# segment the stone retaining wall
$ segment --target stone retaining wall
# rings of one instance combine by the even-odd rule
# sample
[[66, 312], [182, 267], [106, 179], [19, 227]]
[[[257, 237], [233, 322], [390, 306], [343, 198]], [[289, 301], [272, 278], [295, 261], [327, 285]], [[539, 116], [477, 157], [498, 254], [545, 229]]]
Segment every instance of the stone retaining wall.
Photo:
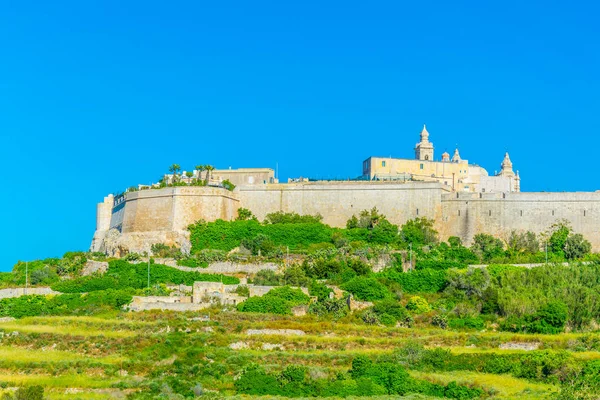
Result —
[[41, 295], [62, 294], [59, 292], [54, 291], [48, 287], [35, 287], [33, 288], [16, 288], [0, 289], [0, 299], [20, 297], [26, 295]]

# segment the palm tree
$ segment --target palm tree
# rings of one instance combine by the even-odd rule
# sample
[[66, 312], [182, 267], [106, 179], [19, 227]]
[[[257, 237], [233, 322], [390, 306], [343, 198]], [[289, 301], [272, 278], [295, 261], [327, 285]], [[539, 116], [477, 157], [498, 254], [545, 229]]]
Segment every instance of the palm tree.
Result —
[[172, 183], [174, 183], [177, 181], [178, 175], [177, 177], [179, 170], [180, 172], [181, 168], [179, 164], [171, 164], [173, 165], [169, 166], [169, 172], [172, 173], [173, 177]]
[[215, 169], [212, 165], [206, 165], [205, 168], [206, 172], [207, 171], [205, 184], [208, 185], [210, 178], [210, 172]]
[[199, 185], [201, 182], [201, 174], [205, 169], [205, 165], [200, 164], [195, 167], [195, 168], [198, 172], [198, 174], [197, 181]]

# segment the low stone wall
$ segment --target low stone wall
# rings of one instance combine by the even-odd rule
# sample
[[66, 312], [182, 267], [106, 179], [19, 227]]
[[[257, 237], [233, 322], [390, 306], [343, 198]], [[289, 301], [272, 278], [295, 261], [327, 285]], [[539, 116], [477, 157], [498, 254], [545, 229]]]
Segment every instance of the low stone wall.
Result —
[[140, 296], [134, 296], [132, 303], [127, 306], [131, 311], [161, 310], [184, 311], [195, 311], [207, 308], [211, 306], [211, 303], [192, 303], [191, 297], [187, 296], [178, 297], [172, 296], [150, 296], [146, 297]]
[[9, 298], [20, 297], [26, 295], [43, 295], [62, 294], [59, 292], [54, 291], [48, 287], [36, 287], [32, 288], [16, 288], [0, 289], [0, 299]]
[[176, 260], [164, 258], [156, 258], [155, 263], [169, 266], [183, 271], [190, 272], [212, 273], [221, 274], [241, 273], [254, 274], [261, 270], [271, 270], [277, 272], [281, 267], [281, 265], [271, 262], [263, 263], [251, 263], [219, 262], [211, 263], [207, 268], [194, 268], [177, 265]]

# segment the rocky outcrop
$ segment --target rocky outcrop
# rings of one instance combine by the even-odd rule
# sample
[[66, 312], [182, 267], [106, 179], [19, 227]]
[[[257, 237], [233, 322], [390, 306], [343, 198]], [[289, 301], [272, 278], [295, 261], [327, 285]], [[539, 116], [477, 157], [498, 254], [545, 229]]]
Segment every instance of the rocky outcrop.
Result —
[[191, 248], [191, 243], [189, 239], [190, 232], [186, 231], [161, 231], [143, 232], [121, 233], [115, 229], [110, 229], [102, 239], [100, 244], [96, 246], [97, 251], [104, 253], [110, 257], [121, 257], [129, 253], [151, 253], [151, 248], [153, 244], [164, 244], [180, 248], [183, 254], [189, 255]]

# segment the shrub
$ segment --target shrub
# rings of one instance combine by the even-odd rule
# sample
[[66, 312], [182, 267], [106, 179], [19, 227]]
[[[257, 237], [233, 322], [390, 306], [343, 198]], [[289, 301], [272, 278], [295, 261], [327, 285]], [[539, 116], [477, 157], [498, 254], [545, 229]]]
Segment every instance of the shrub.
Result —
[[496, 257], [502, 256], [504, 253], [504, 243], [499, 239], [487, 234], [476, 234], [473, 239], [473, 243], [471, 247], [472, 251], [479, 256], [482, 261], [488, 261]]
[[484, 328], [485, 322], [480, 318], [466, 317], [468, 318], [454, 318], [449, 320], [449, 327], [456, 329], [473, 329], [480, 330]]
[[327, 316], [334, 320], [337, 320], [346, 316], [349, 312], [349, 308], [347, 303], [347, 299], [342, 298], [340, 299], [327, 299], [310, 304], [308, 312], [320, 316]]
[[319, 222], [314, 221], [314, 216], [307, 219], [302, 219], [302, 221], [310, 220], [314, 222], [301, 222], [285, 223], [275, 219], [276, 223], [271, 223], [264, 225], [253, 219], [247, 220], [226, 221], [220, 220], [209, 222], [200, 221], [188, 227], [190, 234], [190, 240], [192, 244], [192, 254], [202, 249], [216, 249], [229, 251], [239, 246], [244, 239], [248, 240], [254, 238], [259, 234], [269, 237], [275, 246], [286, 246], [292, 251], [299, 249], [306, 249], [310, 244], [330, 242], [333, 230], [332, 228]]
[[256, 218], [250, 210], [245, 208], [239, 208], [238, 211], [238, 215], [235, 219], [239, 221], [252, 220], [257, 220]]
[[268, 236], [264, 234], [257, 234], [254, 238], [250, 239], [242, 239], [241, 244], [244, 248], [248, 249], [253, 255], [259, 255], [268, 256], [274, 253], [276, 249], [275, 243]]
[[404, 243], [413, 245], [414, 246], [420, 246], [434, 244], [438, 242], [437, 231], [433, 228], [434, 224], [433, 220], [423, 217], [407, 221], [401, 228], [401, 236]]
[[[51, 286], [53, 290], [65, 293], [78, 293], [102, 290], [117, 287], [122, 289], [127, 288], [144, 289], [148, 284], [148, 268], [147, 264], [131, 264], [123, 260], [110, 261], [108, 271], [103, 275], [95, 275], [59, 282]], [[222, 275], [180, 271], [174, 268], [158, 264], [151, 264], [150, 273], [150, 284], [164, 283], [192, 285], [197, 281], [222, 282], [225, 284], [236, 284], [240, 282], [238, 278]]]
[[406, 272], [406, 273], [395, 270], [387, 270], [377, 275], [399, 284], [405, 293], [421, 293], [426, 292], [433, 293], [438, 292], [445, 288], [447, 284], [446, 274], [446, 270], [437, 270], [426, 269], [422, 270]]
[[374, 278], [357, 277], [341, 285], [342, 289], [346, 290], [354, 295], [359, 300], [369, 301], [380, 300], [390, 297], [391, 294], [387, 288]]
[[406, 309], [416, 314], [426, 313], [432, 310], [431, 309], [426, 299], [419, 296], [412, 296], [409, 300], [406, 306]]
[[448, 320], [446, 316], [444, 315], [438, 315], [440, 314], [436, 315], [432, 318], [432, 325], [438, 327], [442, 329], [447, 329], [448, 325]]
[[265, 269], [257, 272], [254, 277], [252, 282], [256, 285], [269, 286], [276, 286], [280, 285], [281, 276], [276, 274], [273, 270]]
[[404, 307], [397, 301], [389, 299], [376, 302], [373, 307], [373, 311], [380, 316], [384, 314], [390, 315], [397, 321], [405, 321], [410, 316], [405, 307]]
[[263, 297], [251, 297], [238, 305], [237, 309], [241, 312], [273, 313], [276, 314], [291, 314], [291, 304], [282, 298], [261, 296]]
[[334, 291], [325, 285], [315, 280], [313, 280], [308, 287], [310, 296], [318, 297], [317, 298], [319, 302], [329, 299], [329, 295]]
[[181, 250], [175, 246], [169, 246], [165, 244], [161, 243], [156, 243], [151, 246], [151, 252], [154, 256], [162, 258], [178, 258], [182, 257]]
[[294, 212], [288, 213], [282, 211], [278, 211], [278, 212], [267, 214], [265, 218], [265, 224], [311, 224], [320, 223], [323, 218], [320, 214], [312, 215], [300, 215]]
[[415, 269], [418, 270], [428, 269], [437, 270], [447, 270], [451, 268], [463, 269], [467, 267], [467, 264], [459, 261], [449, 260], [419, 260], [419, 258], [416, 262]]
[[591, 243], [584, 238], [581, 234], [575, 234], [569, 236], [566, 240], [564, 246], [564, 251], [565, 257], [569, 260], [579, 259], [590, 253], [591, 249]]
[[310, 300], [309, 296], [305, 294], [302, 290], [298, 289], [294, 289], [289, 286], [285, 286], [281, 287], [272, 289], [263, 296], [263, 298], [279, 298], [289, 302], [291, 306], [295, 306], [304, 304], [308, 304], [309, 300]]

